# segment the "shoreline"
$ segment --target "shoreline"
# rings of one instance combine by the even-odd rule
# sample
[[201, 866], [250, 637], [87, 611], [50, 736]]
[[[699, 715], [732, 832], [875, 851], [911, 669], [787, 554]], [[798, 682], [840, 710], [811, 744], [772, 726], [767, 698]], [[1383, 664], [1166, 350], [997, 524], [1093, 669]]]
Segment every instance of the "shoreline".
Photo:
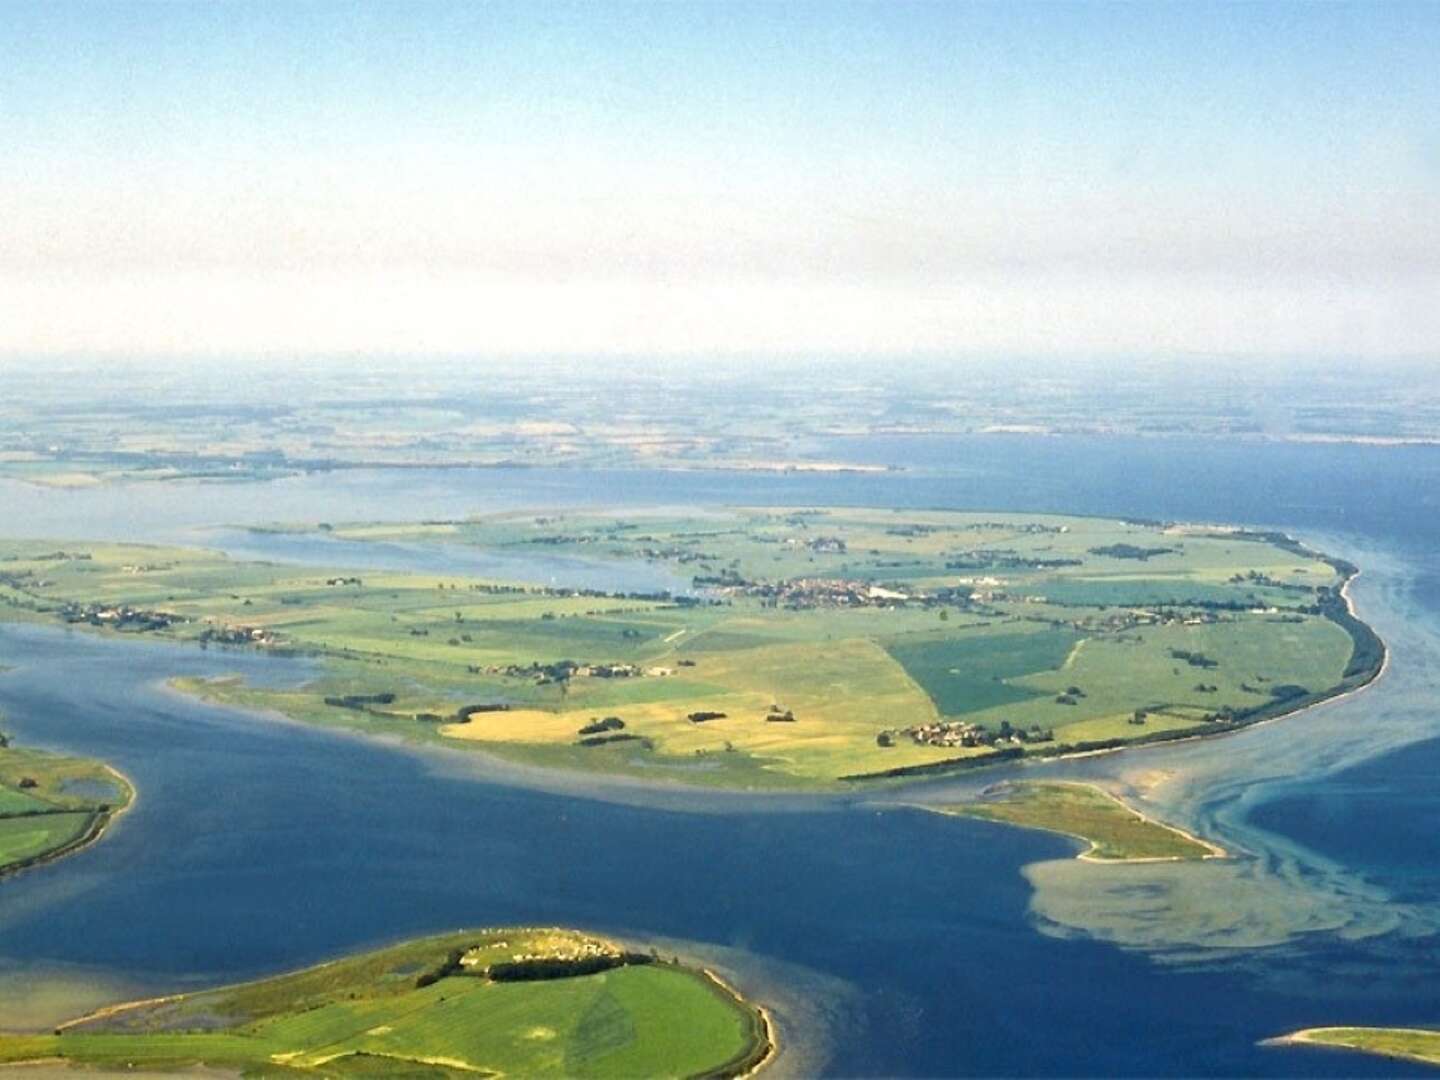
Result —
[[[762, 1044], [759, 1057], [738, 1072], [729, 1067], [723, 1067], [711, 1076], [725, 1080], [747, 1080], [766, 1068], [779, 1054], [779, 1045], [772, 1014], [764, 1005], [748, 1000], [731, 984], [710, 967], [697, 968], [700, 975], [740, 1008], [753, 1011], [759, 1022]], [[745, 1065], [743, 1060], [737, 1064]]]
[[50, 864], [85, 850], [101, 841], [111, 830], [112, 826], [138, 802], [138, 788], [130, 778], [109, 763], [99, 762], [103, 770], [119, 782], [127, 798], [123, 805], [115, 809], [95, 812], [95, 819], [82, 835], [59, 847], [6, 867], [0, 867], [0, 881]]
[[[682, 957], [670, 965], [693, 976], [709, 987], [718, 996], [754, 1020], [757, 1037], [744, 1052], [703, 1075], [711, 1080], [749, 1080], [767, 1067], [778, 1057], [780, 1047], [774, 1015], [763, 1003], [749, 999], [712, 967], [687, 961]], [[53, 1026], [53, 1033], [57, 1035], [98, 1022], [103, 1022], [130, 1012], [178, 1002], [194, 996], [239, 989], [320, 971], [371, 952], [374, 948], [360, 947], [316, 964], [239, 982], [115, 1003], [97, 1008]], [[572, 928], [519, 926], [481, 929], [474, 932], [521, 932], [541, 930], [585, 934], [623, 952], [627, 947], [622, 939]], [[37, 1059], [0, 1063], [0, 1068], [40, 1064], [56, 1059]], [[415, 939], [403, 939], [381, 949], [430, 937], [446, 937], [445, 931]]]
[[[1022, 757], [994, 764], [1014, 764], [1024, 767], [1038, 767], [1049, 763], [1070, 761], [1119, 753], [1124, 751], [1137, 752], [1171, 747], [1186, 743], [1223, 738], [1236, 735], [1280, 721], [1294, 718], [1326, 706], [1337, 704], [1373, 687], [1390, 671], [1392, 651], [1382, 637], [1371, 628], [1382, 648], [1381, 664], [1363, 681], [1347, 689], [1334, 688], [1314, 701], [1295, 709], [1218, 731], [1187, 734], [1173, 738], [1127, 744], [1046, 757]], [[1361, 575], [1358, 570], [1347, 578], [1340, 591], [1351, 615], [1361, 622], [1349, 592], [1351, 583]], [[950, 775], [962, 775], [966, 772], [996, 766], [984, 765], [958, 769]], [[946, 774], [938, 773], [931, 778], [944, 779]]]
[[1127, 865], [1165, 863], [1198, 862], [1234, 858], [1233, 854], [1224, 848], [1179, 826], [1170, 824], [1147, 815], [1120, 796], [1098, 783], [1072, 780], [1050, 780], [1046, 781], [1019, 781], [1019, 783], [1042, 783], [1083, 789], [1096, 792], [1115, 803], [1147, 824], [1178, 835], [1206, 849], [1206, 854], [1193, 858], [1182, 856], [1145, 856], [1118, 858], [1106, 858], [1095, 855], [1099, 845], [1090, 837], [1060, 829], [978, 816], [918, 803], [900, 805], [949, 817], [959, 817], [989, 822], [1013, 828], [1029, 829], [1067, 837], [1088, 844], [1088, 848], [1072, 857], [1076, 860], [1096, 865]]
[[[789, 462], [760, 458], [711, 461], [676, 458], [646, 460], [642, 453], [611, 464], [560, 459], [536, 461], [518, 460], [512, 457], [448, 458], [440, 460], [296, 458], [254, 473], [231, 475], [227, 469], [247, 463], [241, 458], [223, 459], [223, 464], [189, 471], [173, 464], [112, 465], [98, 450], [96, 460], [44, 458], [6, 462], [0, 480], [47, 490], [89, 490], [133, 484], [170, 483], [264, 483], [304, 476], [361, 471], [388, 472], [518, 471], [527, 470], [682, 473], [687, 472], [801, 472], [866, 474], [900, 471], [904, 466], [866, 462], [796, 460], [788, 470]], [[1046, 423], [1016, 424], [998, 422], [970, 428], [866, 427], [849, 430], [822, 429], [814, 433], [818, 439], [1066, 439], [1159, 442], [1188, 441], [1221, 443], [1238, 441], [1252, 445], [1338, 446], [1395, 450], [1440, 447], [1440, 432], [1383, 435], [1342, 431], [1320, 432], [1231, 431], [1215, 427], [1189, 431], [1157, 432], [1136, 427], [1070, 426]], [[15, 465], [57, 466], [51, 471], [15, 469]], [[616, 447], [604, 443], [593, 452]]]
[[1313, 1037], [1322, 1033], [1351, 1030], [1383, 1032], [1388, 1034], [1432, 1036], [1440, 1037], [1440, 1030], [1408, 1027], [1388, 1028], [1348, 1027], [1341, 1025], [1330, 1025], [1302, 1029], [1282, 1035], [1260, 1040], [1256, 1045], [1269, 1048], [1288, 1048], [1297, 1047], [1357, 1054], [1394, 1060], [1408, 1061], [1440, 1069], [1440, 1061], [1433, 1057], [1396, 1050], [1377, 1050], [1345, 1043], [1324, 1041]]
[[1075, 781], [1054, 781], [1058, 783], [1070, 783], [1099, 791], [1148, 824], [1171, 831], [1207, 849], [1207, 853], [1196, 859], [1187, 859], [1181, 856], [1143, 857], [1119, 860], [1099, 858], [1093, 854], [1096, 846], [1091, 841], [1091, 849], [1078, 855], [1077, 859], [1097, 864], [1144, 863], [1203, 861], [1234, 858], [1227, 849], [1180, 826], [1161, 821], [1145, 813], [1117, 794], [1099, 785]]

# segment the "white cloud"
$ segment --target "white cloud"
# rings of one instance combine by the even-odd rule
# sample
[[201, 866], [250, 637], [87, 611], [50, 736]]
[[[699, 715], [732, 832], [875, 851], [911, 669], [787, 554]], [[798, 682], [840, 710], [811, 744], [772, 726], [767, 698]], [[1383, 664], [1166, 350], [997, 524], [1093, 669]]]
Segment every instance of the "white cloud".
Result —
[[1436, 280], [1378, 287], [1169, 276], [1093, 277], [1068, 273], [978, 277], [929, 286], [910, 283], [866, 285], [790, 281], [678, 282], [582, 279], [560, 282], [460, 273], [212, 270], [170, 274], [59, 273], [42, 278], [0, 278], [0, 317], [10, 349], [148, 352], [327, 352], [590, 353], [756, 351], [854, 352], [980, 350], [1163, 352], [1181, 350], [1276, 354], [1409, 354], [1431, 352], [1440, 335]]
[[1392, 354], [1433, 352], [1440, 335], [1440, 208], [1426, 191], [1343, 200], [1300, 193], [1280, 203], [1242, 191], [1099, 189], [1056, 181], [939, 189], [846, 181], [830, 187], [785, 180], [772, 189], [671, 174], [581, 190], [565, 176], [487, 172], [471, 160], [431, 172], [423, 156], [360, 171], [326, 160], [175, 174], [159, 168], [0, 188], [0, 350], [148, 352], [615, 352], [992, 350]]

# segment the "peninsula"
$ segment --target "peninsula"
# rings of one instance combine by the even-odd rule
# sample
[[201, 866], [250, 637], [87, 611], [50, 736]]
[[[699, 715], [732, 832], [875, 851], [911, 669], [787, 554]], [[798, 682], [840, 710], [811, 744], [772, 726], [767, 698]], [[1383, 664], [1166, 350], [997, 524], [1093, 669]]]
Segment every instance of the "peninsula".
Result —
[[1411, 1061], [1440, 1067], [1440, 1030], [1418, 1028], [1320, 1027], [1305, 1029], [1265, 1041], [1262, 1045], [1282, 1047], [1287, 1046], [1312, 1046], [1354, 1051], [1372, 1055]]
[[134, 787], [120, 773], [100, 762], [13, 746], [7, 735], [0, 733], [0, 877], [70, 854], [98, 838], [113, 819], [124, 811], [134, 799]]
[[1066, 782], [1008, 782], [987, 790], [979, 801], [941, 807], [940, 812], [1059, 833], [1086, 842], [1089, 848], [1076, 857], [1098, 863], [1129, 863], [1224, 858], [1224, 850], [1173, 826], [1150, 819], [1096, 785]]
[[[278, 711], [304, 721], [483, 751], [519, 763], [735, 788], [820, 789], [1225, 732], [1301, 709], [1368, 683], [1382, 668], [1385, 646], [1351, 609], [1345, 589], [1357, 568], [1279, 534], [1226, 527], [1042, 515], [835, 508], [739, 508], [701, 514], [510, 514], [430, 522], [290, 525], [254, 533], [252, 547], [283, 554], [292, 543], [344, 562], [398, 547], [428, 566], [454, 565], [457, 572], [330, 569], [235, 560], [208, 551], [85, 543], [0, 542], [0, 617], [54, 621], [97, 632], [315, 655], [322, 663], [315, 680], [279, 690], [228, 679], [179, 681], [180, 688], [220, 702]], [[590, 575], [582, 588], [556, 579], [579, 565]], [[667, 588], [635, 588], [636, 573], [672, 582]], [[466, 573], [483, 558], [506, 576]]]

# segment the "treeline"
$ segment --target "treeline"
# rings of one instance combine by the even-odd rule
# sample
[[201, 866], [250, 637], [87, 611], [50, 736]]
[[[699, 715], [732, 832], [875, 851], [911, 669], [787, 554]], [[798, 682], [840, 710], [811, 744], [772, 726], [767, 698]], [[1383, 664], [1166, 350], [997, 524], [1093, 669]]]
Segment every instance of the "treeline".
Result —
[[454, 949], [449, 953], [444, 961], [435, 968], [425, 971], [417, 977], [414, 984], [416, 989], [422, 989], [435, 983], [446, 977], [463, 973], [462, 961], [465, 949]]
[[1352, 640], [1352, 654], [1342, 676], [1347, 680], [1362, 682], [1374, 677], [1383, 666], [1385, 655], [1385, 644], [1369, 625], [1354, 616], [1339, 589], [1325, 589], [1320, 592], [1318, 612], [1345, 630]]
[[1009, 747], [987, 755], [946, 759], [939, 761], [898, 767], [879, 771], [844, 775], [837, 778], [843, 781], [857, 781], [886, 778], [918, 776], [962, 771], [991, 765], [1023, 757], [1027, 753], [1023, 747]]
[[383, 692], [372, 694], [354, 694], [339, 696], [328, 696], [324, 698], [325, 704], [335, 707], [364, 711], [371, 705], [386, 705], [393, 704], [396, 699], [396, 694], [392, 692]]
[[1120, 559], [1147, 561], [1153, 557], [1174, 552], [1178, 550], [1171, 547], [1142, 547], [1126, 543], [1116, 543], [1114, 544], [1088, 549], [1089, 554]]
[[654, 746], [653, 742], [650, 738], [631, 733], [608, 734], [594, 735], [582, 737], [577, 740], [577, 745], [586, 747], [590, 747], [622, 742], [639, 742], [646, 750], [653, 750]]
[[1175, 648], [1170, 648], [1169, 653], [1173, 659], [1184, 660], [1189, 666], [1205, 669], [1211, 669], [1219, 667], [1219, 663], [1201, 652]]
[[494, 982], [538, 981], [582, 976], [631, 965], [647, 965], [655, 962], [655, 957], [648, 954], [627, 951], [616, 953], [601, 953], [572, 958], [539, 958], [527, 960], [501, 962], [491, 965], [484, 973]]

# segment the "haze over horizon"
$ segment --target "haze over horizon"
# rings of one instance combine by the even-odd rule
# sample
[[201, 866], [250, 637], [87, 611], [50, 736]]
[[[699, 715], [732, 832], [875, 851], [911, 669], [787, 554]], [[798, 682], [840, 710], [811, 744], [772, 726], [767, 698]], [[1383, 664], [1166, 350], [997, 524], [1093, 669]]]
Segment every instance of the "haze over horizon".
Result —
[[1179, 353], [1366, 357], [1433, 357], [1440, 328], [1440, 24], [1434, 4], [613, 4], [9, 3], [0, 20], [0, 354], [428, 352], [531, 353]]

